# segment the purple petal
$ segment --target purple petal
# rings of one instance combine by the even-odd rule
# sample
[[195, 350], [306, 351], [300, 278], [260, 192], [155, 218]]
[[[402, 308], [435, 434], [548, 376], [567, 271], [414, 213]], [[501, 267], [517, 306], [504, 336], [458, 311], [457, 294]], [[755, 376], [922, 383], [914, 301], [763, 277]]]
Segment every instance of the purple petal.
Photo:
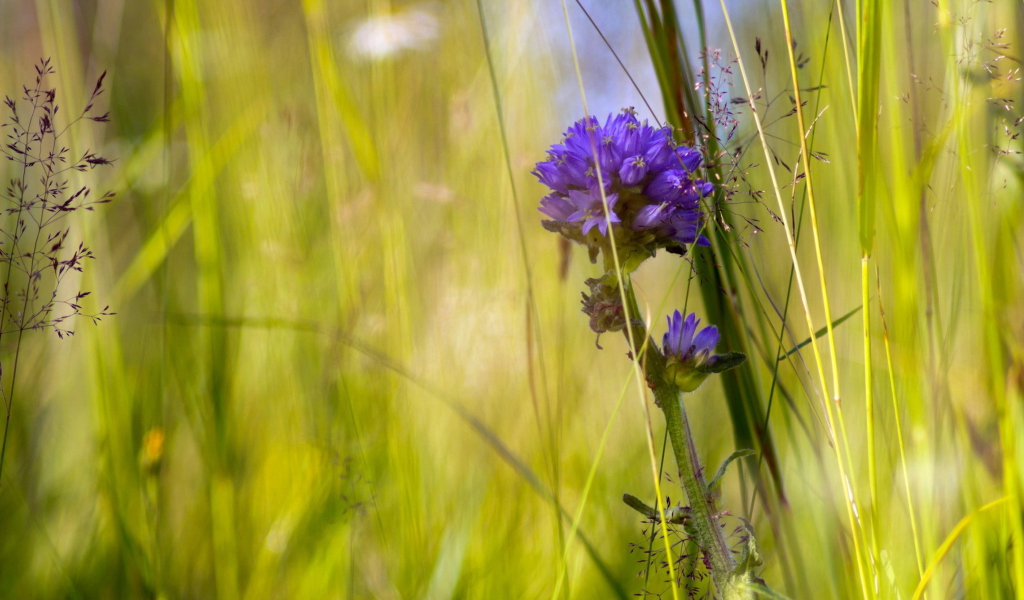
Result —
[[704, 328], [697, 334], [693, 340], [694, 352], [697, 354], [704, 352], [710, 353], [718, 343], [720, 339], [717, 327], [712, 325]]
[[696, 318], [695, 313], [690, 313], [686, 318], [683, 324], [680, 336], [680, 348], [687, 349], [692, 343], [693, 336], [700, 322], [700, 320]]
[[663, 338], [663, 351], [666, 355], [671, 354], [677, 355], [680, 353], [679, 344], [682, 322], [682, 317], [677, 309], [671, 316], [667, 317], [668, 325], [668, 329]]

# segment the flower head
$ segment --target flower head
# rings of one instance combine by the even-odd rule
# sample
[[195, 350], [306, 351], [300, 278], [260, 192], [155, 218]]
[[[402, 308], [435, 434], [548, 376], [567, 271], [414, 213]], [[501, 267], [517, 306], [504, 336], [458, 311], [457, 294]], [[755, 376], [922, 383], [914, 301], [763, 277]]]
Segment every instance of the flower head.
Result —
[[697, 235], [703, 220], [699, 201], [713, 192], [713, 185], [695, 177], [703, 158], [695, 148], [674, 145], [671, 128], [651, 126], [638, 120], [632, 109], [608, 116], [603, 125], [593, 116], [579, 120], [567, 129], [561, 142], [550, 147], [547, 160], [537, 163], [533, 175], [553, 192], [542, 199], [539, 210], [552, 220], [543, 222], [546, 228], [590, 247], [592, 258], [607, 245], [608, 225], [614, 226], [617, 243], [624, 248], [636, 250], [641, 257], [653, 255], [658, 248], [679, 250], [687, 244], [708, 244], [705, 237]]

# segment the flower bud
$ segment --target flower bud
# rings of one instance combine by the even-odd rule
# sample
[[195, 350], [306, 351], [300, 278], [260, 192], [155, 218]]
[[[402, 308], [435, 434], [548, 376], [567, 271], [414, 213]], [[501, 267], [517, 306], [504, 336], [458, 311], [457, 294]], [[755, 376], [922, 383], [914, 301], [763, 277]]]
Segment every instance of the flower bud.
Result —
[[622, 330], [626, 322], [620, 294], [617, 285], [613, 276], [606, 275], [600, 278], [590, 278], [585, 281], [591, 292], [589, 296], [583, 292], [583, 312], [590, 316], [590, 328], [598, 334], [610, 331], [615, 332]]

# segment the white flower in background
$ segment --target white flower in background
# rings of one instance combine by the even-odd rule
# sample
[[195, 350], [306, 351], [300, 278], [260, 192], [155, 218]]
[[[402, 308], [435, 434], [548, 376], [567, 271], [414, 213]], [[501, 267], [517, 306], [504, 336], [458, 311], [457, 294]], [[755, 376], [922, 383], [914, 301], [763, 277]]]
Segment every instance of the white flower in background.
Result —
[[357, 26], [349, 41], [349, 49], [355, 55], [363, 58], [378, 59], [386, 58], [407, 50], [417, 50], [426, 48], [438, 35], [439, 23], [432, 3], [424, 3], [390, 14], [370, 17]]

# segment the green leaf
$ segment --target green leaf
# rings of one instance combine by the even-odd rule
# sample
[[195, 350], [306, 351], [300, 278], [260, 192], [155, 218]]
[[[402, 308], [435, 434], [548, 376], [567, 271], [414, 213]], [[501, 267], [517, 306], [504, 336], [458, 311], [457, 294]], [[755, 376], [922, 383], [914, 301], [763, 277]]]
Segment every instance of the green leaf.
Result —
[[642, 502], [639, 498], [627, 493], [622, 495], [624, 503], [649, 519], [656, 519], [658, 515], [656, 510]]
[[[862, 308], [862, 306], [858, 306], [853, 309], [841, 317], [832, 322], [833, 330], [854, 315]], [[777, 359], [781, 361], [784, 358], [791, 355], [811, 343], [811, 338], [809, 337], [788, 351]], [[828, 327], [826, 326], [816, 331], [814, 337], [816, 339], [824, 336], [827, 332]]]
[[763, 564], [763, 559], [758, 549], [756, 538], [753, 528], [746, 519], [740, 518], [746, 539], [741, 547], [741, 554], [735, 567], [731, 572], [724, 596], [728, 600], [736, 599], [749, 600], [756, 599], [758, 593], [768, 592], [771, 598], [774, 594], [756, 574], [755, 570]]
[[751, 449], [742, 449], [734, 452], [723, 462], [716, 474], [709, 483], [708, 488], [710, 492], [715, 493], [720, 485], [720, 482], [726, 471], [729, 464], [735, 460], [748, 456], [754, 455], [756, 453]]
[[[622, 495], [624, 503], [649, 519], [655, 522], [660, 522], [660, 516], [657, 509], [647, 505], [642, 501], [636, 497], [627, 493]], [[666, 522], [674, 524], [683, 524], [687, 531], [690, 531], [691, 510], [690, 507], [669, 506], [665, 510]]]

